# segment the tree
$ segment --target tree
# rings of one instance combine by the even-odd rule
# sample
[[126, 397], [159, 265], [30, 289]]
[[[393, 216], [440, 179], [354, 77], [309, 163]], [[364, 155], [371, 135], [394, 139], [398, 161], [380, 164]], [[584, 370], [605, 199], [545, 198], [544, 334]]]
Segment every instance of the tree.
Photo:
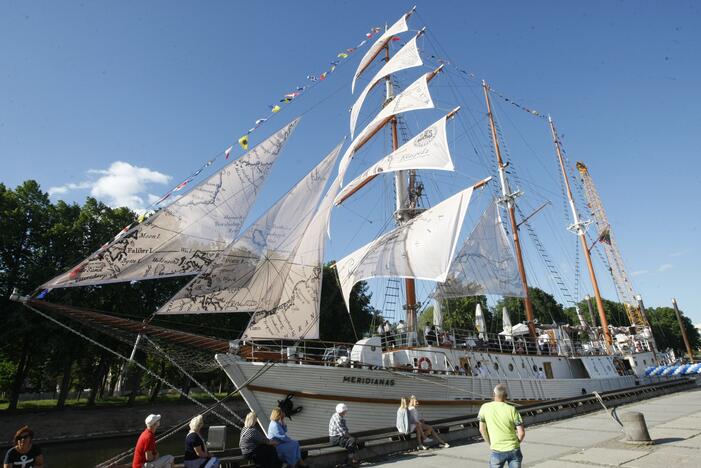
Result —
[[[568, 316], [565, 312], [562, 305], [557, 302], [554, 296], [536, 287], [529, 287], [529, 294], [533, 307], [534, 317], [538, 322], [543, 324], [562, 323], [570, 321]], [[497, 302], [495, 309], [498, 323], [501, 324], [501, 312], [503, 307], [506, 306], [513, 324], [526, 320], [524, 303], [523, 298], [507, 297]], [[496, 330], [501, 330], [501, 327], [497, 327]]]
[[[674, 309], [670, 307], [646, 308], [648, 320], [650, 323], [655, 341], [658, 349], [662, 350], [670, 348], [674, 349], [677, 355], [686, 354], [686, 349], [676, 316]], [[699, 333], [689, 318], [682, 315], [682, 321], [691, 346], [693, 350], [698, 348], [701, 343]]]
[[458, 329], [475, 330], [475, 324], [474, 320], [476, 307], [478, 303], [481, 305], [488, 328], [492, 320], [492, 316], [487, 304], [486, 296], [473, 296], [469, 297], [457, 298], [443, 300], [441, 306], [441, 312], [443, 316], [443, 329]]
[[343, 298], [336, 271], [332, 262], [324, 266], [322, 283], [320, 313], [320, 339], [331, 341], [354, 342], [370, 331], [373, 315], [376, 311], [370, 305], [371, 296], [367, 283], [363, 281], [356, 284], [351, 291], [350, 300], [350, 317]]

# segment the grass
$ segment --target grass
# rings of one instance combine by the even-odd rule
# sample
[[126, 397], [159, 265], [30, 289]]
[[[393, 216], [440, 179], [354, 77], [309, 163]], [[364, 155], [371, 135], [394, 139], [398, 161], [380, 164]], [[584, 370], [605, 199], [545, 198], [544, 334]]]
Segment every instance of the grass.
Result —
[[[34, 410], [39, 409], [44, 409], [48, 410], [56, 408], [57, 399], [47, 399], [45, 400], [34, 400], [20, 401], [18, 404], [18, 410], [30, 409]], [[128, 399], [126, 396], [115, 396], [96, 400], [95, 407], [115, 407], [126, 406]], [[175, 393], [166, 393], [157, 397], [155, 403], [174, 403], [180, 401], [180, 395]], [[87, 398], [82, 398], [78, 400], [74, 399], [66, 400], [65, 407], [77, 408], [86, 407]], [[209, 396], [202, 392], [193, 392], [189, 392], [191, 397], [201, 402], [208, 402], [213, 401]], [[152, 404], [147, 395], [138, 395], [135, 400], [134, 406]], [[10, 402], [4, 401], [0, 401], [0, 410], [7, 410]], [[224, 393], [214, 393], [218, 400], [224, 397], [228, 394]]]

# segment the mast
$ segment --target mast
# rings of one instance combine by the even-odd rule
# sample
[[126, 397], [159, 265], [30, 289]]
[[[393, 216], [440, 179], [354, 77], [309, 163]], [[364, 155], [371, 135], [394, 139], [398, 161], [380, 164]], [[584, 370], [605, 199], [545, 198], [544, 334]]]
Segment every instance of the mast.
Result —
[[[406, 171], [399, 171], [394, 174], [395, 182], [395, 218], [398, 226], [410, 218], [407, 211], [410, 206], [410, 188], [414, 183], [415, 175], [412, 170], [411, 179], [407, 188], [407, 182]], [[414, 278], [405, 278], [405, 287], [407, 330], [409, 333], [416, 332], [417, 314], [417, 307], [415, 287], [415, 282]], [[397, 115], [391, 119], [392, 151], [396, 151], [399, 147], [398, 136], [398, 126]], [[385, 77], [386, 91], [386, 95], [385, 104], [390, 102], [394, 97], [394, 92], [390, 74]], [[385, 58], [387, 62], [390, 60], [389, 43], [385, 47]]]
[[581, 221], [577, 212], [561, 150], [561, 145], [552, 118], [548, 115], [548, 120], [559, 163], [566, 188], [569, 203], [573, 218], [573, 224], [568, 227], [569, 230], [577, 234], [580, 240], [584, 253], [592, 285], [603, 334], [606, 342], [609, 347], [612, 343], [612, 338], [608, 327], [608, 323], [591, 258], [587, 240], [585, 235], [587, 226], [592, 222], [588, 221]]
[[496, 156], [502, 195], [498, 203], [505, 205], [509, 214], [513, 242], [520, 276], [524, 294], [524, 302], [527, 321], [530, 334], [532, 337], [536, 337], [533, 308], [529, 294], [526, 273], [522, 255], [522, 251], [520, 243], [518, 223], [516, 222], [515, 211], [515, 198], [521, 194], [520, 190], [516, 192], [511, 192], [506, 175], [505, 169], [507, 165], [504, 164], [502, 158], [489, 96], [489, 87], [483, 79], [483, 89], [485, 97], [494, 148]]
[[691, 348], [683, 321], [682, 320], [681, 312], [679, 311], [676, 299], [672, 297], [672, 302], [673, 306], [680, 329], [682, 336], [689, 358], [692, 363], [694, 361], [692, 348]]

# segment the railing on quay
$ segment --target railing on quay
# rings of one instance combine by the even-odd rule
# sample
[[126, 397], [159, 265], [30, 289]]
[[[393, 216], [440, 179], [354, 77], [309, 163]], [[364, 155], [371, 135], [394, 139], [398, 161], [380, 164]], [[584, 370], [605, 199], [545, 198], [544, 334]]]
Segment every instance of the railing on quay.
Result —
[[[592, 393], [583, 396], [519, 406], [518, 410], [524, 419], [526, 425], [540, 424], [581, 414], [603, 410], [599, 398]], [[397, 432], [396, 427], [385, 427], [372, 430], [351, 433], [360, 441], [361, 450], [359, 458], [364, 459], [414, 449], [417, 442], [409, 436]], [[670, 381], [600, 393], [601, 401], [607, 404], [607, 409], [645, 399], [685, 390], [696, 387], [696, 378], [680, 378]], [[458, 440], [469, 440], [479, 436], [478, 428], [479, 422], [475, 413], [428, 421], [428, 423], [441, 433], [442, 438], [450, 442]], [[330, 444], [327, 436], [300, 441], [303, 452], [315, 458], [315, 466], [332, 466], [336, 463], [343, 462], [346, 456], [345, 450]], [[241, 454], [240, 449], [231, 449], [217, 454], [222, 462], [222, 468], [246, 465], [247, 461]]]

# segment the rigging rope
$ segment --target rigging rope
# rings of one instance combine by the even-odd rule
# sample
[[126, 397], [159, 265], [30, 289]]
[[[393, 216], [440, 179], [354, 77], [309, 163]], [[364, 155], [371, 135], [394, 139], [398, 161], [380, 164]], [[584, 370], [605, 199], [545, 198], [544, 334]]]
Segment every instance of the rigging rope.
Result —
[[[181, 390], [156, 373], [137, 361], [130, 361], [130, 359], [122, 354], [100, 343], [77, 330], [47, 314], [24, 302], [23, 305], [29, 309], [50, 321], [64, 328], [89, 342], [127, 362], [131, 362], [151, 376], [177, 392], [181, 395], [202, 408], [207, 409], [206, 405], [186, 394]], [[239, 425], [231, 421], [218, 413], [212, 412], [223, 421], [232, 426], [240, 429]]]
[[[145, 339], [164, 357], [202, 390], [211, 398], [216, 402], [220, 402], [215, 395], [211, 392], [193, 376], [181, 366], [167, 353], [156, 343], [147, 336], [149, 335], [143, 335], [144, 340]], [[245, 422], [239, 415], [234, 412], [227, 406], [222, 404], [223, 408], [237, 419], [241, 423]]]
[[[227, 394], [222, 400], [218, 400], [212, 405], [199, 414], [203, 416], [210, 412], [225, 401], [239, 393], [243, 388], [255, 380], [272, 367], [276, 363], [272, 362], [273, 363], [267, 363], [251, 377], [240, 386]], [[127, 457], [133, 454], [135, 449], [133, 448], [120, 453], [107, 460], [96, 465], [96, 468], [105, 468], [110, 467]], [[176, 433], [188, 425], [191, 419], [190, 416], [175, 425], [172, 428], [156, 439], [156, 442], [160, 442], [165, 439]]]

